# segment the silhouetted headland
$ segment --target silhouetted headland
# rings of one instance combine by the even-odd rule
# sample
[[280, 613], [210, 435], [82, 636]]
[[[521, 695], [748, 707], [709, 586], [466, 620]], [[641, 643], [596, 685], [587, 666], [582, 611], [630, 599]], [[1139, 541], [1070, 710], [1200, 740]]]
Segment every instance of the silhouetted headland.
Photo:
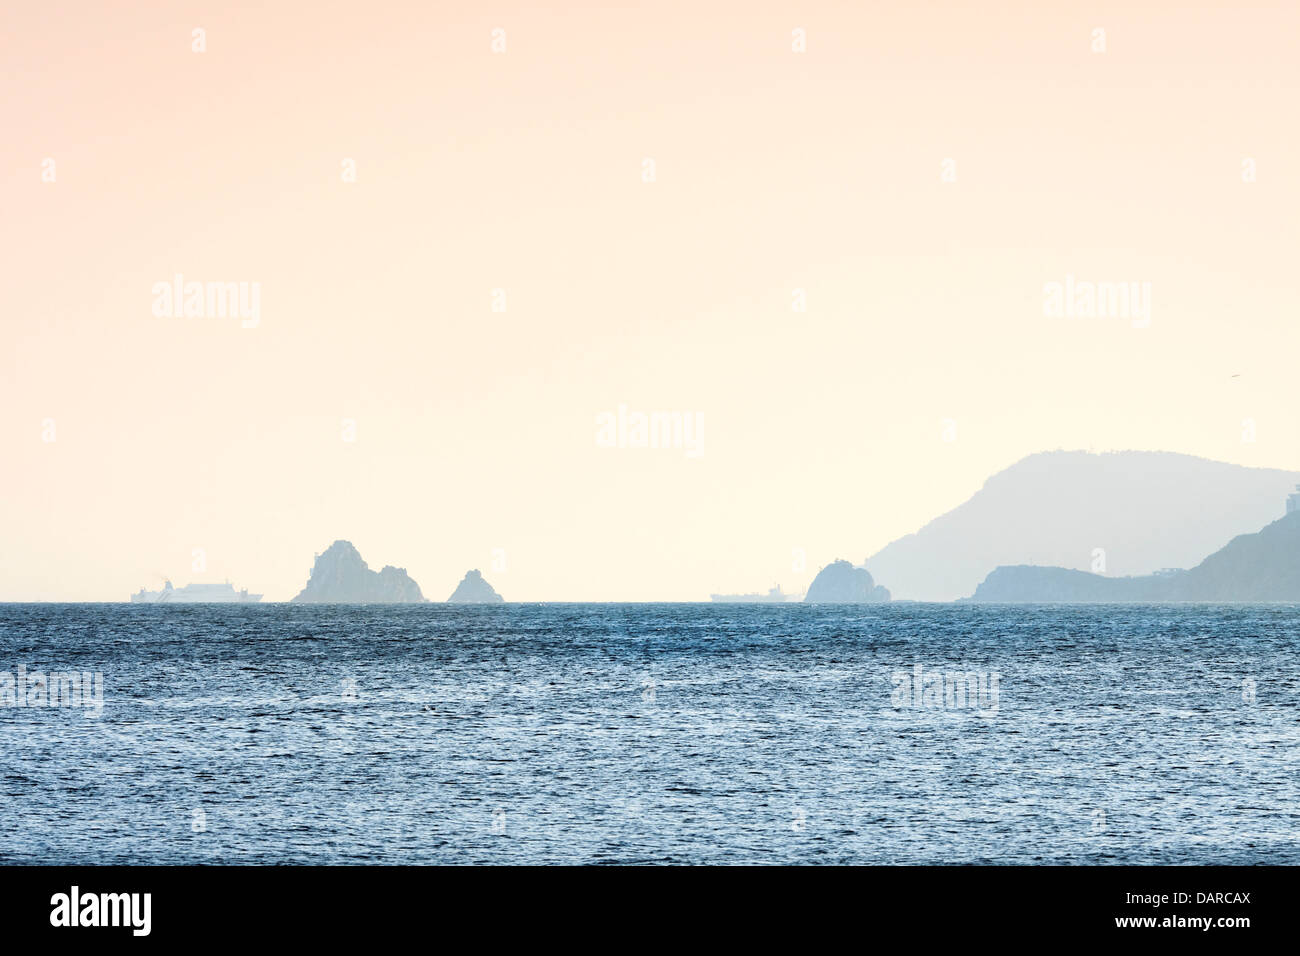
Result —
[[1164, 567], [1188, 568], [1237, 535], [1257, 531], [1276, 516], [1278, 504], [1300, 479], [1300, 474], [1279, 469], [1251, 468], [1170, 452], [1124, 451], [1096, 454], [1085, 451], [1050, 451], [1031, 455], [991, 476], [969, 500], [925, 524], [919, 531], [896, 540], [865, 561], [875, 576], [888, 584], [895, 598], [947, 602], [968, 597], [996, 567], [1020, 564], [1094, 570], [1098, 550], [1104, 550], [1106, 569], [1112, 575], [1149, 575]]
[[1049, 603], [1300, 602], [1300, 510], [1294, 510], [1255, 533], [1239, 535], [1190, 570], [1173, 569], [1146, 576], [1110, 577], [1061, 567], [1005, 566], [997, 568], [981, 583], [970, 600], [983, 603]]

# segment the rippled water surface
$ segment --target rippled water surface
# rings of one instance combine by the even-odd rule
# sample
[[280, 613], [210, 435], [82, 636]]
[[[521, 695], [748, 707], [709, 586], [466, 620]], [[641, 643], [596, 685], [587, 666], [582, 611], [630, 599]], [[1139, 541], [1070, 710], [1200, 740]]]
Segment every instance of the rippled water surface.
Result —
[[[85, 670], [104, 674], [103, 708], [19, 706], [16, 691], [0, 702], [0, 861], [12, 863], [593, 863], [962, 863], [967, 862], [1300, 863], [1300, 608], [1280, 606], [1025, 608], [908, 604], [855, 607], [662, 605], [348, 606], [0, 605], [0, 673]], [[910, 696], [917, 664], [924, 674], [984, 674], [984, 696]]]

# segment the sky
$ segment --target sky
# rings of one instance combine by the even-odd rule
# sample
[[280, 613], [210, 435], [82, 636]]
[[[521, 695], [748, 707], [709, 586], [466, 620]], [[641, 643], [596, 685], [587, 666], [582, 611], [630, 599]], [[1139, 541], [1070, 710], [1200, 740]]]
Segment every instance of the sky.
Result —
[[[706, 600], [710, 591], [803, 590], [822, 564], [863, 558], [965, 500], [992, 474], [1033, 452], [1061, 448], [1170, 450], [1248, 465], [1300, 469], [1298, 297], [1300, 6], [1294, 3], [521, 3], [9, 2], [0, 9], [0, 600], [122, 600], [142, 586], [225, 580], [284, 601], [304, 585], [315, 553], [342, 537], [374, 566], [402, 566], [438, 601], [476, 566], [508, 600]], [[1072, 297], [1070, 314], [1052, 310], [1050, 289], [1079, 291], [1090, 282], [1134, 291], [1130, 312]], [[684, 424], [659, 447], [642, 447], [637, 415], [658, 411]], [[208, 294], [221, 283], [244, 283], [246, 314], [225, 316]], [[163, 300], [177, 274], [197, 288], [194, 315]]]

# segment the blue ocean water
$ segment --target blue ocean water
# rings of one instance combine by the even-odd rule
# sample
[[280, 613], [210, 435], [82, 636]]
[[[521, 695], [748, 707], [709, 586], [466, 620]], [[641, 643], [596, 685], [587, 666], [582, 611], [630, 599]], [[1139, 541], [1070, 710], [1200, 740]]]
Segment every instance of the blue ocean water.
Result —
[[[455, 606], [0, 605], [0, 863], [1300, 863], [1300, 609], [1290, 606], [1007, 607], [910, 604], [840, 607], [661, 604]], [[52, 707], [15, 688], [20, 666], [27, 676], [65, 670], [103, 674], [102, 705]]]

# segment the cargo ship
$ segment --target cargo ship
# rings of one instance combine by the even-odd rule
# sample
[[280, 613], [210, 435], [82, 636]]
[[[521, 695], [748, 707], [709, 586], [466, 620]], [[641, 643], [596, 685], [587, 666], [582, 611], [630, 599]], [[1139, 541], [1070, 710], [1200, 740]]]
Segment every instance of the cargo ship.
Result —
[[711, 594], [711, 601], [717, 603], [783, 603], [801, 600], [799, 596], [783, 593], [779, 585], [773, 587], [765, 594], [758, 593], [742, 594]]
[[191, 583], [179, 589], [174, 588], [171, 581], [167, 580], [162, 590], [156, 591], [147, 591], [142, 587], [140, 591], [130, 596], [131, 603], [255, 603], [261, 600], [263, 594], [250, 594], [246, 588], [236, 591], [229, 581], [222, 583]]

